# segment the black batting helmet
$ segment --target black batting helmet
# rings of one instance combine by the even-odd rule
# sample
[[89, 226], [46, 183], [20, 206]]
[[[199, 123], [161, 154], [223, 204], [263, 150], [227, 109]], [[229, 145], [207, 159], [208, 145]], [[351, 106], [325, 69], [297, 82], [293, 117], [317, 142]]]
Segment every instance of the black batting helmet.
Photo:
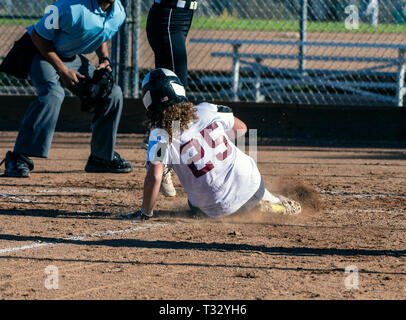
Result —
[[159, 68], [151, 71], [147, 74], [142, 83], [142, 96], [144, 105], [147, 109], [154, 105], [163, 109], [170, 106], [187, 100], [184, 86], [175, 73], [170, 70], [163, 68]]

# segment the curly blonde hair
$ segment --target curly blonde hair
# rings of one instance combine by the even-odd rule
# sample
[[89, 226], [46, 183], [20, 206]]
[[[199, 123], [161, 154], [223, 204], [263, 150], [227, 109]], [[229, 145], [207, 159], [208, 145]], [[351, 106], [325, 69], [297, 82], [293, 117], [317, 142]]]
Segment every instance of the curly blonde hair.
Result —
[[163, 129], [168, 133], [170, 144], [172, 141], [172, 130], [174, 121], [179, 121], [181, 130], [188, 129], [190, 123], [198, 119], [196, 113], [197, 110], [195, 105], [190, 102], [182, 102], [168, 107], [163, 108], [163, 109], [156, 106], [152, 106], [148, 109], [147, 114], [148, 119], [147, 124], [150, 129], [154, 128], [158, 128]]

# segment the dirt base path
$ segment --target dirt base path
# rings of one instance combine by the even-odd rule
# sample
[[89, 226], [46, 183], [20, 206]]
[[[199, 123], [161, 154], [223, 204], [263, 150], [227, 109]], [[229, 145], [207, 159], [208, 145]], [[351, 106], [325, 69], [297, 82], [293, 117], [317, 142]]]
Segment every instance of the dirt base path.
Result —
[[[118, 215], [138, 208], [141, 203], [144, 169], [145, 151], [138, 148], [142, 137], [134, 135], [119, 135], [117, 151], [136, 166], [132, 174], [88, 174], [83, 171], [89, 152], [90, 135], [57, 133], [49, 159], [35, 159], [35, 169], [30, 179], [0, 178], [0, 298], [5, 299], [329, 299], [406, 299], [406, 188], [406, 151], [401, 149], [286, 147], [271, 146], [259, 147], [258, 164], [266, 184], [271, 191], [284, 193], [301, 200], [306, 209], [299, 217], [252, 215], [244, 217], [215, 220], [190, 216], [187, 210], [187, 200], [179, 181], [174, 177], [178, 194], [176, 198], [159, 197], [155, 218], [147, 222], [134, 222], [117, 219]], [[0, 156], [12, 147], [17, 133], [0, 132]], [[359, 274], [344, 271], [356, 269]]]

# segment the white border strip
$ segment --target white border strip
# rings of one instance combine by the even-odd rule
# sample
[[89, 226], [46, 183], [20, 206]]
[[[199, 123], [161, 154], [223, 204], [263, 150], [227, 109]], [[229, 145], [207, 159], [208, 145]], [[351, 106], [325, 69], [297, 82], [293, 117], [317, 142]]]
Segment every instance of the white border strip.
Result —
[[25, 250], [42, 247], [47, 246], [62, 244], [68, 244], [64, 241], [80, 241], [84, 240], [88, 238], [96, 237], [100, 237], [119, 234], [122, 233], [127, 233], [135, 231], [145, 230], [150, 229], [155, 227], [159, 227], [166, 226], [166, 224], [160, 224], [156, 223], [158, 224], [153, 224], [139, 225], [135, 227], [121, 230], [108, 230], [101, 232], [91, 234], [87, 235], [73, 237], [62, 239], [58, 241], [52, 242], [36, 243], [19, 247], [15, 247], [0, 249], [0, 254], [2, 254], [17, 251]]

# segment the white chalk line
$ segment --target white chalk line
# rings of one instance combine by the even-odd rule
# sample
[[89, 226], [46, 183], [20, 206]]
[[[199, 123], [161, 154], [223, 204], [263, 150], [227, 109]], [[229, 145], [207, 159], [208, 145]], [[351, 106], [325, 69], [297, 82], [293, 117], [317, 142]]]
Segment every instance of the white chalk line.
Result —
[[[64, 194], [83, 194], [91, 196], [92, 194], [99, 193], [116, 193], [124, 190], [116, 189], [108, 189], [86, 188], [80, 188], [70, 187], [66, 188], [40, 189], [36, 189], [32, 191], [27, 191], [31, 192], [43, 194], [49, 193]], [[35, 194], [27, 194], [27, 192], [21, 193], [21, 190], [12, 189], [7, 191], [10, 193], [0, 193], [0, 199], [7, 199], [12, 200], [16, 202], [31, 203], [41, 204], [43, 202], [26, 198], [29, 198], [39, 196]], [[21, 197], [22, 194], [25, 197]]]
[[153, 224], [149, 224], [141, 225], [137, 225], [136, 227], [120, 230], [108, 230], [91, 234], [81, 236], [77, 236], [58, 240], [58, 241], [51, 242], [35, 243], [28, 245], [23, 246], [0, 249], [0, 254], [36, 248], [47, 246], [62, 244], [66, 244], [66, 241], [81, 241], [90, 238], [96, 237], [100, 237], [114, 235], [123, 233], [127, 233], [135, 231], [146, 230], [156, 227], [166, 226], [166, 224], [156, 223], [158, 224]]
[[8, 199], [15, 200], [17, 202], [33, 203], [37, 203], [36, 202], [35, 200], [31, 200], [19, 197], [15, 195], [7, 194], [0, 194], [0, 199]]
[[406, 198], [406, 194], [402, 194], [382, 193], [357, 193], [345, 191], [338, 191], [322, 190], [318, 192], [322, 193], [320, 194], [331, 195], [336, 195], [349, 197], [356, 198], [361, 198], [380, 197], [399, 198], [399, 197], [404, 198]]
[[[27, 195], [28, 192], [44, 194], [49, 193], [53, 193], [60, 194], [58, 193], [67, 194], [83, 194], [106, 193], [116, 193], [121, 191], [125, 191], [126, 190], [116, 189], [110, 189], [104, 188], [106, 189], [90, 188], [80, 188], [70, 187], [68, 188], [63, 188], [41, 189], [34, 189], [29, 191], [21, 192], [21, 189], [10, 189], [7, 194], [2, 194], [5, 196], [9, 196], [12, 194], [16, 196], [21, 195], [25, 195], [30, 197], [33, 196], [37, 196], [34, 194]], [[1, 193], [0, 196], [2, 195]]]
[[41, 193], [74, 193], [72, 194], [79, 193], [114, 193], [123, 190], [117, 189], [110, 189], [84, 188], [80, 188], [68, 187], [70, 188], [66, 188], [42, 189], [35, 189], [34, 192]]
[[393, 214], [400, 213], [406, 213], [406, 210], [398, 209], [387, 210], [379, 209], [351, 209], [349, 210], [334, 210], [326, 211], [326, 213], [331, 214], [344, 214], [349, 213], [347, 214], [360, 213], [395, 213]]

